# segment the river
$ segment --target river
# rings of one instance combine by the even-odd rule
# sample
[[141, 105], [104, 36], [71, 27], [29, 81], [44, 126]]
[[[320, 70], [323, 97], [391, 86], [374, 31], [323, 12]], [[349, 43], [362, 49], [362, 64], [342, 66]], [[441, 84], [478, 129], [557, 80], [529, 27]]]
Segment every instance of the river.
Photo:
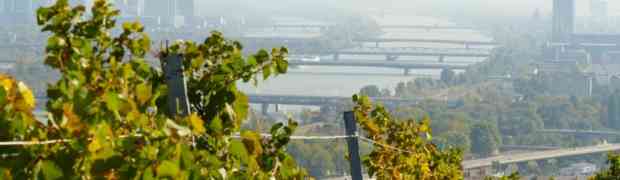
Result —
[[[409, 76], [403, 75], [403, 70], [395, 69], [378, 68], [342, 67], [329, 67], [311, 66], [313, 67], [290, 68], [289, 73], [259, 83], [258, 87], [248, 84], [240, 83], [240, 88], [245, 92], [249, 94], [305, 95], [322, 96], [337, 96], [348, 97], [359, 91], [359, 89], [367, 85], [376, 85], [382, 88], [393, 89], [398, 83], [412, 80], [419, 77], [427, 77], [438, 78], [441, 70], [413, 70]], [[493, 39], [485, 36], [481, 33], [473, 30], [438, 30], [384, 29], [383, 37], [390, 38], [446, 39], [453, 40], [490, 41]], [[385, 15], [384, 17], [374, 17], [380, 25], [453, 25], [455, 24], [445, 20], [435, 18], [414, 16]], [[388, 47], [427, 47], [450, 48], [463, 48], [463, 45], [454, 45], [423, 43], [386, 43], [381, 46]], [[460, 63], [472, 64], [484, 60], [484, 58], [472, 58], [446, 57], [446, 63]], [[398, 61], [414, 60], [421, 61], [432, 61], [437, 62], [437, 57], [400, 57]], [[386, 57], [360, 56], [341, 56], [342, 59], [350, 59], [381, 60]], [[374, 46], [374, 43], [370, 43], [363, 46]], [[493, 48], [491, 47], [472, 47], [475, 48]]]

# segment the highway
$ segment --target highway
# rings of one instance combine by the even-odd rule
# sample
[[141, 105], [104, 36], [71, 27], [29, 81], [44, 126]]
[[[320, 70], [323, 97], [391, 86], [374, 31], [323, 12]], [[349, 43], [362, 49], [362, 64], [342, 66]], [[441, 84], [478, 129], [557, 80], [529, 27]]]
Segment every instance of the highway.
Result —
[[380, 47], [364, 47], [362, 48], [354, 48], [341, 50], [333, 52], [328, 52], [328, 54], [365, 55], [379, 55], [402, 56], [444, 56], [467, 57], [487, 57], [491, 55], [490, 50], [485, 49], [481, 49], [449, 48], [433, 48], [411, 47], [388, 48]]
[[465, 170], [469, 169], [473, 169], [487, 167], [493, 166], [492, 165], [495, 160], [501, 164], [507, 164], [523, 162], [537, 160], [557, 158], [574, 156], [590, 154], [611, 152], [612, 151], [620, 151], [620, 144], [604, 144], [602, 145], [573, 148], [567, 148], [561, 149], [540, 151], [524, 153], [509, 154], [492, 157], [481, 159], [469, 160], [463, 161], [462, 165]]
[[439, 43], [450, 44], [469, 45], [498, 45], [498, 43], [490, 41], [483, 41], [461, 40], [456, 40], [434, 39], [428, 39], [406, 38], [365, 38], [363, 39], [356, 39], [353, 41], [362, 42], [373, 42], [377, 43], [390, 42], [409, 42], [430, 43]]
[[298, 66], [337, 66], [360, 67], [382, 67], [386, 68], [409, 69], [442, 69], [446, 68], [451, 69], [467, 69], [469, 66], [465, 64], [441, 63], [422, 63], [408, 62], [398, 61], [400, 62], [392, 61], [379, 61], [357, 60], [341, 60], [335, 61], [309, 61], [293, 60], [289, 61], [289, 65]]
[[[348, 102], [352, 102], [352, 98], [350, 97], [321, 96], [309, 96], [287, 95], [264, 95], [250, 94], [248, 95], [250, 103], [257, 104], [269, 104], [292, 105], [322, 106], [327, 105], [339, 105]], [[414, 100], [395, 98], [371, 98], [372, 101], [376, 102], [380, 102], [389, 107], [406, 106], [413, 106], [418, 104], [419, 100]]]
[[428, 30], [433, 29], [455, 30], [474, 30], [477, 28], [469, 26], [448, 25], [381, 25], [380, 28], [385, 29], [424, 29]]
[[619, 132], [607, 131], [603, 131], [585, 130], [581, 130], [563, 129], [545, 129], [541, 130], [537, 130], [536, 132], [540, 133], [555, 134], [564, 134], [581, 135], [600, 136], [620, 136], [620, 134]]
[[[433, 29], [454, 30], [473, 30], [477, 28], [469, 26], [447, 25], [380, 25], [379, 28], [384, 29], [424, 29], [429, 30]], [[329, 28], [334, 25], [332, 24], [318, 23], [314, 24], [277, 24], [273, 25], [273, 28], [318, 28], [325, 29]]]

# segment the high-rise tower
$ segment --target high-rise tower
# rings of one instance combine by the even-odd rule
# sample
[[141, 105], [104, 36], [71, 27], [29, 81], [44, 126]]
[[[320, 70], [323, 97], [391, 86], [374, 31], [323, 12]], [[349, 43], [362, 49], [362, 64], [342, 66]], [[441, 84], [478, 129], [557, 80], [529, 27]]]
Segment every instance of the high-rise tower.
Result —
[[195, 16], [195, 11], [194, 9], [195, 5], [194, 0], [176, 0], [176, 15], [187, 17], [191, 17]]
[[570, 36], [575, 32], [575, 0], [553, 0], [553, 17], [552, 42], [567, 42], [570, 40]]

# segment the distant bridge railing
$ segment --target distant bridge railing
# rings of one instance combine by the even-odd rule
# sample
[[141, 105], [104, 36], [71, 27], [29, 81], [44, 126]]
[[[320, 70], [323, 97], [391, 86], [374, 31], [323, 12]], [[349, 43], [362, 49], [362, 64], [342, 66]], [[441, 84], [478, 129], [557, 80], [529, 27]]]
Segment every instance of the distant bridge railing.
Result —
[[354, 41], [359, 42], [369, 42], [376, 43], [376, 47], [379, 47], [380, 42], [381, 43], [392, 43], [396, 42], [415, 43], [415, 42], [420, 43], [430, 43], [449, 44], [453, 44], [464, 45], [466, 49], [470, 47], [471, 46], [478, 45], [480, 46], [485, 45], [483, 46], [499, 45], [498, 43], [491, 41], [484, 41], [462, 40], [457, 40], [435, 39], [426, 39], [404, 38], [364, 38], [362, 39], [354, 39]]
[[620, 144], [602, 144], [604, 145], [599, 145], [583, 147], [571, 148], [556, 149], [552, 150], [538, 151], [525, 153], [515, 153], [503, 155], [480, 159], [468, 160], [462, 162], [462, 166], [465, 171], [473, 169], [491, 167], [494, 161], [499, 164], [506, 164], [517, 163], [540, 160], [547, 159], [566, 157], [583, 155], [609, 152], [616, 151], [620, 151]]
[[543, 129], [541, 130], [540, 130], [535, 131], [539, 133], [554, 134], [567, 134], [580, 135], [599, 136], [620, 136], [620, 132], [606, 131], [586, 130], [563, 129]]
[[470, 66], [466, 64], [435, 63], [421, 63], [398, 61], [374, 61], [352, 60], [326, 61], [308, 61], [294, 60], [290, 60], [288, 65], [297, 66], [337, 66], [360, 67], [377, 67], [388, 68], [405, 69], [405, 75], [408, 75], [410, 69], [455, 69], [462, 70], [466, 69]]
[[[325, 96], [311, 96], [289, 95], [265, 95], [251, 94], [248, 95], [250, 103], [257, 104], [269, 104], [292, 105], [322, 106], [328, 106], [339, 105], [347, 102], [351, 102], [351, 97]], [[414, 106], [418, 104], [420, 100], [405, 99], [395, 98], [376, 98], [370, 97], [374, 101], [379, 102], [386, 106], [390, 107], [407, 106]]]

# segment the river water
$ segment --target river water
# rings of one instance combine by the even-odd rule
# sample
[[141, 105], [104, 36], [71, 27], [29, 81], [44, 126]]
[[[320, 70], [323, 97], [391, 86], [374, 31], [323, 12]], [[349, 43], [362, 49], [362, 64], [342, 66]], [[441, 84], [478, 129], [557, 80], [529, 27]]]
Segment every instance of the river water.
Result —
[[[306, 67], [290, 68], [289, 73], [277, 77], [263, 82], [259, 83], [258, 87], [248, 84], [239, 83], [240, 88], [245, 92], [249, 94], [305, 95], [322, 96], [336, 96], [349, 97], [363, 87], [367, 85], [376, 85], [382, 88], [393, 89], [398, 83], [412, 80], [419, 77], [427, 77], [438, 78], [441, 70], [412, 70], [409, 76], [403, 75], [403, 70], [395, 69], [364, 67], [330, 67], [312, 66]], [[482, 33], [472, 30], [456, 30], [392, 29], [384, 29], [383, 37], [390, 38], [408, 38], [431, 39], [486, 41], [491, 41], [492, 39], [483, 35]], [[388, 15], [381, 17], [374, 17], [380, 25], [455, 25], [448, 21], [440, 19], [427, 17], [411, 16]], [[387, 47], [426, 47], [449, 48], [465, 48], [461, 45], [454, 45], [423, 43], [384, 43], [380, 46]], [[463, 64], [472, 64], [484, 60], [484, 58], [474, 58], [446, 57], [446, 63]], [[412, 61], [437, 62], [437, 57], [400, 57], [397, 61]], [[361, 56], [345, 56], [341, 55], [340, 59], [384, 60], [385, 57]], [[363, 45], [371, 47], [375, 46], [374, 42]], [[491, 48], [493, 47], [471, 47], [473, 48]]]

